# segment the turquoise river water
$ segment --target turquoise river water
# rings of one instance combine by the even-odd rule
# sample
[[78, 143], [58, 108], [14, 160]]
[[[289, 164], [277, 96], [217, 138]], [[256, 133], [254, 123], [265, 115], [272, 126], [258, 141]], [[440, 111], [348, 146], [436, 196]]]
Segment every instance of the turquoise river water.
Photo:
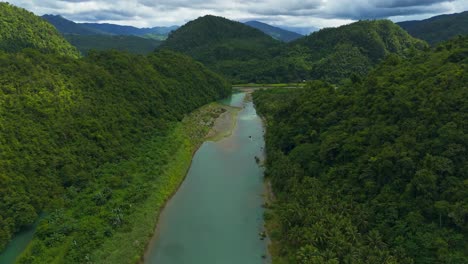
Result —
[[194, 157], [186, 179], [176, 194], [168, 203], [161, 215], [156, 235], [145, 257], [145, 263], [150, 264], [260, 264], [269, 262], [267, 255], [266, 242], [260, 239], [259, 235], [263, 230], [263, 211], [262, 207], [264, 187], [263, 182], [263, 169], [255, 162], [255, 156], [263, 158], [264, 141], [262, 121], [256, 113], [252, 102], [244, 102], [245, 93], [239, 93], [223, 103], [242, 108], [237, 118], [237, 124], [231, 136], [216, 142], [205, 142], [197, 152]]

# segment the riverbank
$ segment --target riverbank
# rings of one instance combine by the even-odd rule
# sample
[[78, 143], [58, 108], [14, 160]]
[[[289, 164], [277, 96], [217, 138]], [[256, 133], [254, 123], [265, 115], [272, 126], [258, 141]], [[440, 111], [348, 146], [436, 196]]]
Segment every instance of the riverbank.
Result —
[[182, 185], [164, 209], [160, 217], [157, 231], [150, 249], [145, 256], [145, 263], [199, 264], [214, 263], [232, 264], [245, 263], [267, 263], [266, 244], [258, 235], [263, 231], [263, 170], [256, 162], [255, 157], [263, 158], [263, 149], [264, 145], [261, 121], [257, 115], [252, 103], [241, 93], [233, 96], [226, 104], [242, 107], [237, 116], [235, 125], [232, 125], [234, 120], [229, 120], [228, 115], [221, 117], [217, 120], [220, 127], [233, 129], [228, 137], [216, 142], [210, 141], [203, 144], [194, 157], [188, 174]]
[[[68, 227], [71, 232], [76, 232], [58, 238], [59, 244], [51, 240], [51, 246], [45, 244], [39, 239], [34, 239], [22, 255], [20, 261], [26, 262], [33, 259], [38, 263], [66, 263], [68, 258], [84, 243], [94, 243], [94, 250], [77, 256], [73, 255], [74, 259], [80, 259], [84, 262], [121, 264], [137, 263], [141, 258], [149, 241], [153, 236], [159, 215], [165, 204], [176, 191], [183, 181], [190, 166], [193, 154], [204, 141], [218, 117], [227, 111], [224, 106], [218, 103], [212, 103], [197, 110], [188, 115], [180, 122], [174, 124], [169, 133], [162, 135], [156, 135], [140, 147], [131, 158], [116, 164], [107, 164], [94, 174], [99, 175], [116, 175], [112, 181], [99, 182], [95, 183], [105, 189], [98, 194], [91, 190], [82, 190], [83, 199], [90, 199], [94, 202], [109, 187], [113, 188], [108, 196], [113, 200], [102, 205], [99, 211], [88, 212], [89, 216], [74, 220], [69, 218], [77, 209], [87, 213], [88, 208], [71, 208], [64, 211], [56, 212], [58, 219], [67, 223], [56, 226], [58, 230], [62, 230], [62, 225]], [[101, 220], [113, 222], [114, 229], [101, 230], [100, 225]], [[78, 222], [82, 227], [84, 222], [89, 223], [89, 229], [85, 231], [74, 231]], [[45, 225], [49, 223], [41, 223], [38, 230], [42, 229], [41, 225]], [[40, 259], [36, 257], [40, 251]]]
[[[158, 236], [159, 216], [162, 211], [177, 192], [187, 176], [188, 170], [192, 163], [193, 157], [203, 142], [207, 140], [214, 141], [220, 140], [231, 135], [236, 125], [237, 115], [240, 109], [236, 107], [229, 106], [218, 103], [212, 103], [196, 111], [183, 121], [184, 128], [188, 130], [187, 136], [190, 138], [193, 144], [190, 160], [186, 169], [183, 174], [183, 178], [179, 182], [177, 188], [173, 188], [173, 192], [171, 194], [165, 201], [159, 209], [157, 213], [157, 222], [152, 226], [155, 226], [154, 231], [151, 233], [150, 238], [145, 247], [144, 252], [136, 263], [142, 264], [144, 263], [148, 249], [151, 248]], [[198, 127], [202, 129], [195, 129]]]

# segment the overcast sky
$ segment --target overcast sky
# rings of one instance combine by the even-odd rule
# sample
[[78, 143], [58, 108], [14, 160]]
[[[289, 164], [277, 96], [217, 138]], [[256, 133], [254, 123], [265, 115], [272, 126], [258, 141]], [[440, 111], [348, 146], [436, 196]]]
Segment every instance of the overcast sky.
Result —
[[13, 4], [27, 9], [38, 15], [49, 14], [58, 14], [77, 22], [92, 22], [111, 23], [141, 27], [181, 25], [200, 16], [208, 14], [217, 15], [238, 21], [257, 20], [276, 25], [303, 27], [315, 26], [319, 28], [337, 26], [361, 19], [389, 18], [396, 22], [406, 20], [423, 19], [436, 15], [460, 12], [468, 10], [468, 0], [257, 0], [253, 1], [245, 0], [80, 0], [8, 0]]

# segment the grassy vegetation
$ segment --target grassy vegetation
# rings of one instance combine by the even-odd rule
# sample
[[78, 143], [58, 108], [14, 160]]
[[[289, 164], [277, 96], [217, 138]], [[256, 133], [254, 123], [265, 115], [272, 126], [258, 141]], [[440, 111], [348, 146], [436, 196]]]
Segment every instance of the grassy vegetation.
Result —
[[[199, 109], [184, 118], [182, 122], [174, 124], [166, 136], [156, 136], [140, 145], [134, 156], [127, 160], [116, 164], [107, 164], [96, 170], [95, 174], [102, 175], [93, 186], [86, 189], [83, 200], [96, 200], [99, 194], [103, 194], [106, 187], [111, 186], [111, 195], [100, 210], [85, 212], [90, 208], [83, 207], [84, 202], [70, 204], [69, 208], [59, 212], [55, 212], [40, 223], [36, 236], [40, 236], [51, 224], [58, 225], [53, 228], [62, 229], [79, 221], [82, 226], [88, 221], [89, 229], [84, 232], [70, 234], [62, 243], [50, 247], [47, 243], [52, 242], [36, 239], [31, 243], [20, 259], [18, 263], [67, 263], [67, 252], [77, 252], [82, 243], [96, 243], [95, 250], [90, 252], [81, 252], [82, 256], [73, 256], [82, 262], [117, 263], [137, 263], [144, 251], [145, 247], [153, 234], [159, 214], [165, 202], [176, 190], [183, 180], [190, 165], [193, 153], [204, 140], [216, 118], [223, 112], [224, 106], [214, 103]], [[105, 224], [101, 222], [102, 216], [110, 213], [111, 220], [120, 225], [116, 230], [106, 230]], [[139, 189], [131, 193], [125, 186], [132, 186], [128, 188]], [[43, 251], [48, 247], [47, 254], [36, 254]], [[72, 217], [79, 214], [80, 220]]]

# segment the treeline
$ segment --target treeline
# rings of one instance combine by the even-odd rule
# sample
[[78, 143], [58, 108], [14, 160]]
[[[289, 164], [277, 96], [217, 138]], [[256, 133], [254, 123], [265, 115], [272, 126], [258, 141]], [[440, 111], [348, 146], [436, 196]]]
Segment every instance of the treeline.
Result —
[[273, 249], [277, 263], [428, 263], [468, 263], [468, 190], [467, 185], [468, 149], [468, 38], [464, 37], [445, 43], [432, 51], [416, 52], [409, 59], [391, 55], [365, 78], [354, 77], [344, 85], [336, 86], [321, 82], [310, 82], [305, 89], [291, 90], [267, 90], [254, 93], [254, 100], [258, 110], [267, 120], [267, 155], [266, 174], [272, 183], [277, 200], [266, 215], [274, 242]]

